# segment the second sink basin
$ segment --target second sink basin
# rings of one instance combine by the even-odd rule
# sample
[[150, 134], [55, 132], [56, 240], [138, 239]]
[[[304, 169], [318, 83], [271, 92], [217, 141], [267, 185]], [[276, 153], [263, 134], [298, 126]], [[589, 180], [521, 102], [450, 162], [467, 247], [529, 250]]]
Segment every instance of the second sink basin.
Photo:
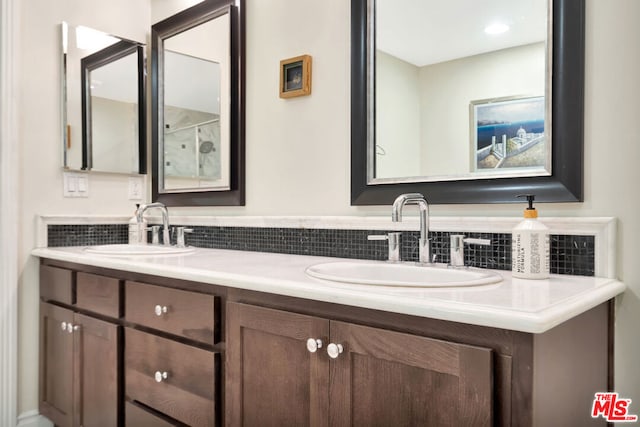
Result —
[[502, 281], [502, 277], [496, 273], [479, 269], [464, 268], [460, 269], [435, 266], [423, 266], [414, 264], [379, 262], [361, 262], [340, 261], [317, 264], [309, 267], [305, 271], [309, 276], [330, 281], [357, 284], [384, 286], [413, 287], [452, 287], [475, 286], [493, 284]]
[[190, 247], [180, 248], [173, 246], [134, 244], [113, 244], [109, 245], [105, 245], [91, 246], [84, 249], [88, 253], [102, 255], [125, 256], [154, 256], [176, 254], [184, 254], [194, 252], [194, 249]]

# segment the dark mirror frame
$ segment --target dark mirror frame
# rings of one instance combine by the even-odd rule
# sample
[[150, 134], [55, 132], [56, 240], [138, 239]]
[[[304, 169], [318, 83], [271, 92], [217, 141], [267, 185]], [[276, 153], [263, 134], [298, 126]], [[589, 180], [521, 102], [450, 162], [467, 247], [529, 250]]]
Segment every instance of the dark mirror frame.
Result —
[[[245, 202], [245, 37], [245, 23], [244, 2], [240, 0], [206, 0], [153, 25], [152, 26], [152, 51], [151, 74], [152, 96], [152, 200], [164, 203], [167, 206], [244, 206]], [[230, 191], [199, 191], [160, 193], [159, 146], [161, 126], [164, 121], [162, 115], [163, 55], [163, 41], [168, 38], [229, 12], [230, 20], [231, 85], [230, 132]]]
[[146, 73], [144, 49], [143, 45], [132, 41], [123, 40], [81, 59], [81, 78], [82, 86], [81, 90], [82, 104], [82, 170], [91, 170], [93, 166], [92, 135], [92, 110], [90, 73], [99, 68], [131, 54], [137, 54], [138, 82], [138, 171], [130, 171], [133, 173], [146, 174], [147, 170], [146, 98]]
[[547, 202], [583, 202], [584, 69], [585, 57], [584, 50], [585, 0], [553, 0], [552, 119], [552, 176], [505, 178], [369, 185], [367, 181], [367, 135], [369, 123], [367, 115], [368, 95], [368, 78], [375, 79], [375, 70], [368, 70], [368, 9], [370, 0], [351, 0], [351, 205], [390, 205], [400, 193], [422, 192], [431, 204], [492, 203], [504, 203], [517, 202], [516, 195], [524, 193], [536, 194], [536, 201]]

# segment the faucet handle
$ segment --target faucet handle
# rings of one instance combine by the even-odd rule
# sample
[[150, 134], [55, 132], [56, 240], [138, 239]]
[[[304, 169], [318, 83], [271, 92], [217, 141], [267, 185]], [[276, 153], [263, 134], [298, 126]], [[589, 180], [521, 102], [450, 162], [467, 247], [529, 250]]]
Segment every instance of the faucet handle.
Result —
[[487, 239], [477, 238], [465, 238], [465, 236], [461, 234], [451, 234], [450, 237], [450, 265], [453, 267], [464, 267], [464, 243], [473, 244], [489, 246], [491, 244], [491, 240]]
[[368, 235], [367, 238], [368, 240], [373, 241], [388, 240], [389, 243], [388, 248], [388, 260], [392, 262], [396, 262], [400, 261], [400, 240], [401, 232], [391, 232], [387, 234], [377, 235]]
[[464, 243], [471, 244], [473, 244], [487, 246], [491, 245], [491, 240], [489, 239], [475, 238], [464, 238]]
[[451, 234], [450, 237], [450, 243], [451, 248], [457, 248], [461, 246], [465, 243], [470, 244], [474, 244], [487, 246], [491, 245], [491, 239], [475, 238], [468, 238], [464, 236], [466, 235], [460, 234]]
[[176, 246], [180, 248], [182, 248], [186, 247], [185, 237], [185, 233], [192, 233], [194, 230], [190, 228], [186, 228], [182, 226], [178, 226], [180, 227], [175, 227], [176, 233]]
[[368, 235], [367, 238], [370, 241], [377, 241], [388, 240], [389, 238], [390, 237], [386, 234], [382, 234], [380, 235]]
[[161, 227], [158, 225], [154, 225], [148, 228], [150, 228], [151, 229], [152, 233], [152, 244], [159, 244], [159, 232]]

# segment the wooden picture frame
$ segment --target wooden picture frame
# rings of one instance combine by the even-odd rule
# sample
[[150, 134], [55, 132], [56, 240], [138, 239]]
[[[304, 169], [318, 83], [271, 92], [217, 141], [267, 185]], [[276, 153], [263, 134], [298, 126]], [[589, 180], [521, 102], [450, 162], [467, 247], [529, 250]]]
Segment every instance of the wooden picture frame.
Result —
[[288, 98], [311, 95], [311, 69], [312, 57], [308, 54], [295, 57], [280, 61], [280, 98]]

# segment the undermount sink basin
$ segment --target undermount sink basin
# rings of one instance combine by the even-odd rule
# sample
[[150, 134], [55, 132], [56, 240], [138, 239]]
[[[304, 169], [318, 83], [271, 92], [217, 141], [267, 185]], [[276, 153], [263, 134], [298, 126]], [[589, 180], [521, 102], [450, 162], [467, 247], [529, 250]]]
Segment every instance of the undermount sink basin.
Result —
[[424, 266], [413, 264], [378, 262], [358, 262], [340, 261], [319, 264], [308, 267], [305, 272], [310, 276], [335, 282], [381, 286], [416, 287], [430, 288], [435, 287], [461, 287], [493, 284], [502, 281], [502, 277], [494, 272], [469, 268], [451, 268], [435, 266]]
[[178, 254], [184, 254], [194, 252], [194, 248], [189, 247], [183, 248], [172, 246], [136, 244], [112, 244], [108, 245], [101, 245], [88, 247], [84, 249], [87, 253], [103, 255], [124, 256], [152, 256]]

